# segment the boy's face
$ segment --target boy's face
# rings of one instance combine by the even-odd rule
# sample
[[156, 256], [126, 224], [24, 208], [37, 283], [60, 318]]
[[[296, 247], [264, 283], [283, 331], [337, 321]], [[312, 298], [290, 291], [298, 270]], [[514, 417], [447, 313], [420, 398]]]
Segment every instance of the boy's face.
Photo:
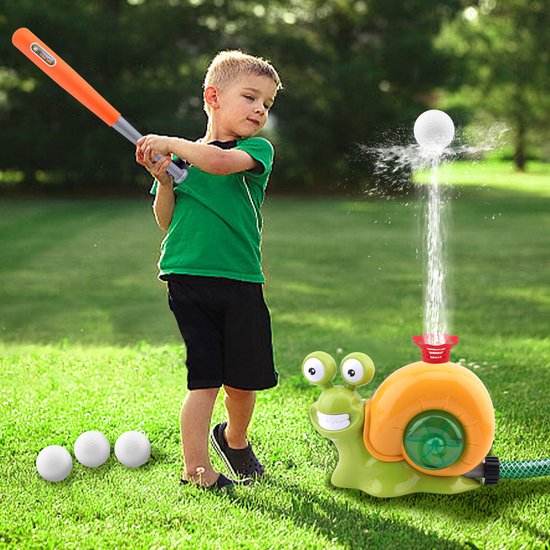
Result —
[[258, 133], [265, 125], [268, 118], [269, 110], [274, 103], [277, 89], [275, 82], [268, 76], [244, 76], [236, 80], [223, 90], [217, 90], [217, 107], [213, 109], [212, 114], [222, 131], [228, 135], [237, 138], [243, 138], [250, 137]]

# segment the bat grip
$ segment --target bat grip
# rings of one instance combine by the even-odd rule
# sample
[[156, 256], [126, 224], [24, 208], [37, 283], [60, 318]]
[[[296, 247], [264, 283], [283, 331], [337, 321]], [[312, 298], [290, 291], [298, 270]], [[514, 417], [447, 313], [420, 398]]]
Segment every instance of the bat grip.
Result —
[[[140, 139], [142, 136], [135, 128], [122, 117], [121, 117], [111, 126], [135, 145], [138, 139]], [[185, 180], [188, 174], [186, 168], [178, 166], [173, 160], [166, 170], [168, 174], [174, 178], [174, 182], [178, 184]], [[157, 155], [153, 162], [157, 162], [161, 155]], [[186, 161], [181, 161], [186, 165]]]
[[[166, 171], [169, 175], [173, 177], [174, 182], [178, 184], [185, 180], [188, 174], [187, 170], [185, 168], [181, 168], [172, 160]], [[160, 156], [159, 155], [155, 158], [155, 163]]]

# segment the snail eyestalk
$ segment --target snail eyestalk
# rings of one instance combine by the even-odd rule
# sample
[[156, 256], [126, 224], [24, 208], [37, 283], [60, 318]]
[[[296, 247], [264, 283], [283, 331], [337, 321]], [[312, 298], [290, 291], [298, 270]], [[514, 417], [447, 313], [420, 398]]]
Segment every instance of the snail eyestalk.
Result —
[[375, 371], [374, 363], [368, 355], [359, 352], [355, 352], [347, 355], [341, 362], [340, 368], [342, 377], [346, 383], [346, 387], [353, 390], [354, 389], [367, 384], [373, 379]]
[[302, 367], [302, 374], [310, 384], [326, 388], [330, 387], [336, 372], [336, 363], [333, 357], [326, 353], [321, 351], [317, 351], [310, 354], [305, 358]]
[[436, 364], [449, 362], [451, 349], [459, 342], [459, 337], [457, 336], [444, 335], [444, 343], [440, 344], [432, 344], [430, 341], [432, 336], [428, 334], [424, 334], [420, 336], [413, 336], [412, 341], [420, 348], [422, 355], [422, 359], [425, 363]]

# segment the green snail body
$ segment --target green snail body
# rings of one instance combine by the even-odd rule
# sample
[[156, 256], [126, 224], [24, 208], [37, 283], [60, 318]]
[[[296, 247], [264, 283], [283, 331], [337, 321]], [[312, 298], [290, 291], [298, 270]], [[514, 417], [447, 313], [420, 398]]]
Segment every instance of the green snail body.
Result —
[[346, 386], [335, 386], [331, 384], [336, 371], [336, 364], [331, 356], [323, 352], [315, 352], [307, 356], [303, 364], [303, 372], [306, 379], [313, 384], [323, 386], [323, 391], [316, 402], [310, 408], [309, 415], [311, 423], [319, 434], [333, 442], [338, 450], [338, 462], [331, 478], [331, 482], [335, 487], [357, 489], [376, 497], [394, 497], [421, 492], [425, 493], [454, 494], [478, 488], [481, 484], [477, 480], [459, 476], [437, 477], [417, 470], [404, 460], [389, 462], [380, 461], [370, 453], [364, 443], [363, 434], [366, 401], [361, 398], [355, 388], [369, 382], [374, 374], [374, 366], [366, 354], [355, 353], [346, 356], [341, 364], [342, 376], [346, 382]]

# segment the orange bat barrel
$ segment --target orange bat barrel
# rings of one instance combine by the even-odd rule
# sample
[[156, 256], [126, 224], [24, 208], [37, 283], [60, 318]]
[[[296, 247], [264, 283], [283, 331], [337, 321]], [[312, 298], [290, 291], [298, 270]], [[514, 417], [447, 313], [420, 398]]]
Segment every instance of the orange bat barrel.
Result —
[[111, 127], [122, 115], [73, 69], [27, 28], [20, 28], [12, 35], [12, 41], [15, 46], [38, 67], [70, 94]]

